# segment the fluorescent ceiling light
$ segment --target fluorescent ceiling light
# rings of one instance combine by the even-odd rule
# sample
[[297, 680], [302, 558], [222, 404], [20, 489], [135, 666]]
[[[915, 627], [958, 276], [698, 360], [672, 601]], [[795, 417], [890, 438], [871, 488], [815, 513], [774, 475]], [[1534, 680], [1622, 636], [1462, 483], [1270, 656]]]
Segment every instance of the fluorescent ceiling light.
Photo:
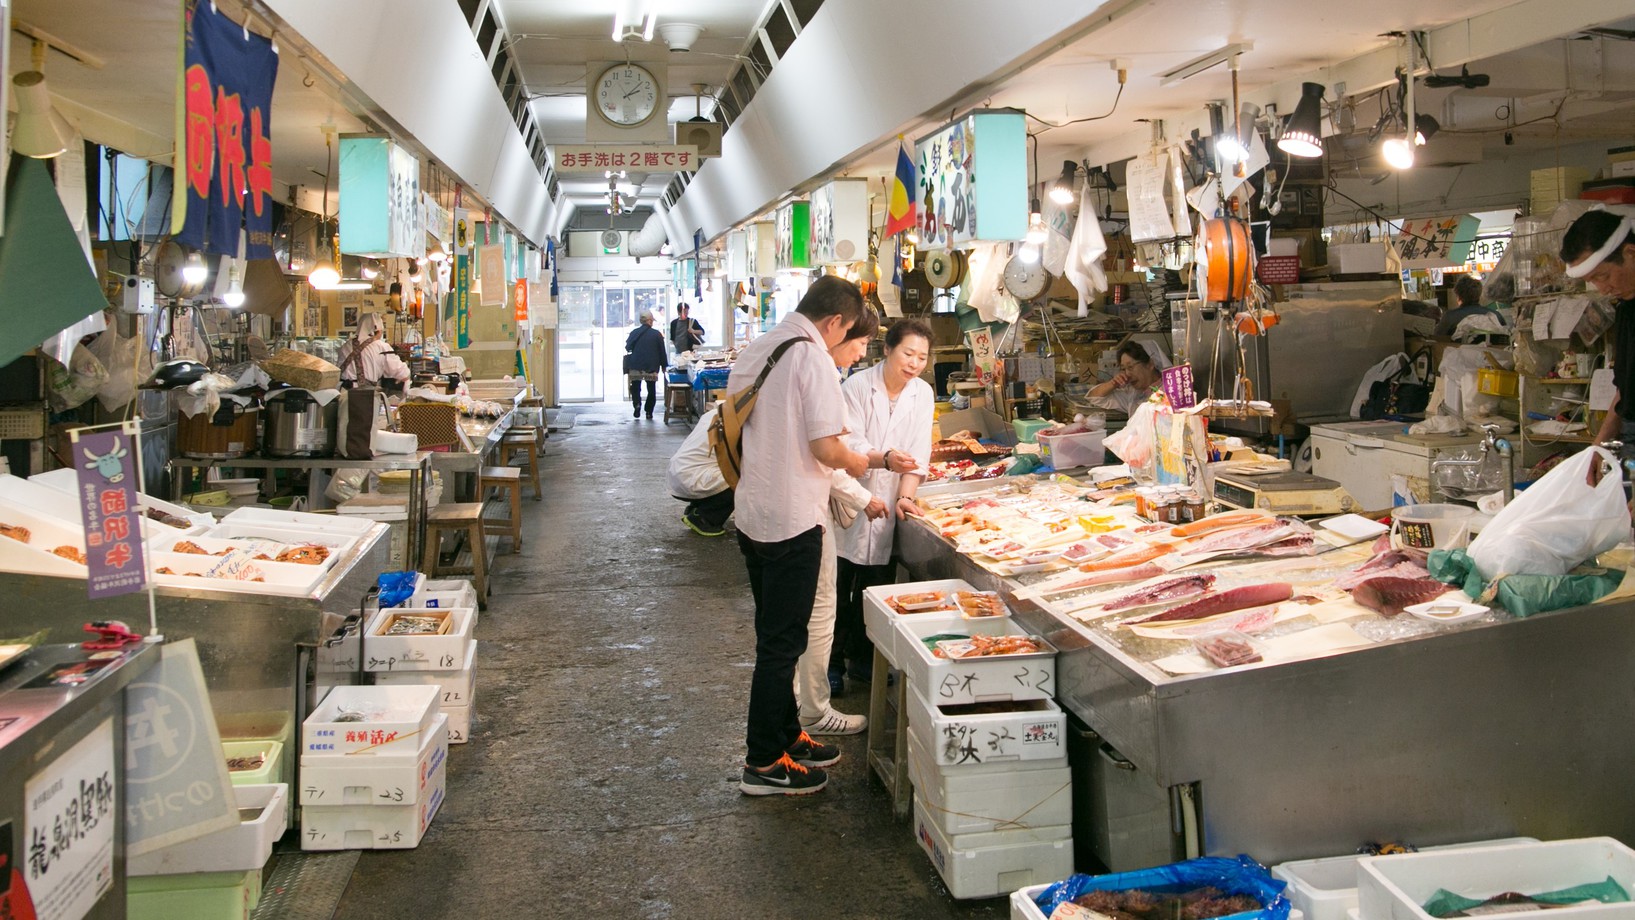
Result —
[[1253, 48], [1253, 41], [1244, 41], [1226, 45], [1161, 74], [1160, 85], [1165, 86], [1187, 79], [1225, 62]]

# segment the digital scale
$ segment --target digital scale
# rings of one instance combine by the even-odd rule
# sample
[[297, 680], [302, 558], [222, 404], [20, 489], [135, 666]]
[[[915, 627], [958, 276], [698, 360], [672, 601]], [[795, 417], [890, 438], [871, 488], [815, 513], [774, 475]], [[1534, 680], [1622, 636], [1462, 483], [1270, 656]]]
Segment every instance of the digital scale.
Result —
[[1218, 473], [1214, 480], [1214, 496], [1217, 501], [1236, 508], [1262, 510], [1285, 515], [1325, 516], [1351, 512], [1357, 507], [1354, 499], [1338, 482], [1310, 474], [1284, 470], [1257, 475], [1242, 472]]

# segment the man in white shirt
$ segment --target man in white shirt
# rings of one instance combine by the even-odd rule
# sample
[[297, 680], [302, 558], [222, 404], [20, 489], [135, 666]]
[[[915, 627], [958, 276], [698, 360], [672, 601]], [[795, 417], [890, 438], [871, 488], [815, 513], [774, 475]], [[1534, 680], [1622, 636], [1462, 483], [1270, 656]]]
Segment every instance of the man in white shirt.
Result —
[[820, 570], [831, 470], [840, 469], [858, 477], [868, 469], [869, 458], [843, 444], [845, 411], [840, 387], [828, 349], [842, 342], [864, 308], [857, 286], [833, 275], [817, 278], [792, 314], [745, 349], [735, 364], [727, 385], [728, 396], [751, 386], [781, 342], [803, 338], [784, 352], [765, 380], [742, 434], [743, 471], [735, 496], [739, 545], [744, 555], [756, 607], [756, 659], [748, 706], [747, 757], [739, 788], [747, 795], [799, 795], [820, 791], [827, 782], [822, 768], [839, 761], [839, 748], [815, 742], [800, 726], [793, 684], [796, 662], [804, 651]]

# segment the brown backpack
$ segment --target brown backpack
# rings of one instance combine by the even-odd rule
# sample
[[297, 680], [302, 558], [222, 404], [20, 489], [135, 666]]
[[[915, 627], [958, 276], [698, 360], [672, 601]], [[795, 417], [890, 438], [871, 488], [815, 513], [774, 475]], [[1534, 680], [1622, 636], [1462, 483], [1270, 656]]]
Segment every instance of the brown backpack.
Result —
[[743, 427], [753, 410], [759, 391], [771, 372], [790, 347], [802, 341], [812, 342], [810, 338], [802, 336], [783, 342], [775, 348], [753, 384], [745, 389], [729, 395], [721, 401], [719, 410], [709, 432], [709, 443], [723, 477], [730, 488], [736, 488], [742, 473], [742, 445]]

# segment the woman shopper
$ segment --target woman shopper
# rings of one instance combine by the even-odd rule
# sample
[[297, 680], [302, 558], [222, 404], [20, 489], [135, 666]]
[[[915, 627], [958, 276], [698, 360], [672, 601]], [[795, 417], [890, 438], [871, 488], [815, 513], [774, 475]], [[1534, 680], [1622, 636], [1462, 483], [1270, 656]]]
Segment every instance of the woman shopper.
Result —
[[885, 361], [849, 378], [842, 387], [854, 433], [882, 453], [882, 465], [869, 470], [860, 481], [889, 512], [877, 518], [859, 518], [838, 533], [838, 609], [833, 652], [829, 664], [829, 683], [833, 692], [846, 675], [861, 683], [872, 679], [873, 651], [862, 622], [862, 592], [866, 587], [896, 581], [892, 553], [896, 522], [919, 511], [913, 499], [920, 484], [930, 461], [934, 390], [920, 377], [929, 359], [932, 337], [931, 328], [920, 320], [904, 319], [893, 325], [886, 335]]
[[645, 381], [647, 385], [645, 413], [647, 419], [652, 420], [656, 396], [658, 376], [668, 365], [664, 336], [653, 327], [654, 317], [651, 311], [643, 311], [640, 316], [640, 324], [627, 336], [625, 365], [633, 408], [633, 418], [640, 418], [644, 410], [640, 400], [641, 384]]

